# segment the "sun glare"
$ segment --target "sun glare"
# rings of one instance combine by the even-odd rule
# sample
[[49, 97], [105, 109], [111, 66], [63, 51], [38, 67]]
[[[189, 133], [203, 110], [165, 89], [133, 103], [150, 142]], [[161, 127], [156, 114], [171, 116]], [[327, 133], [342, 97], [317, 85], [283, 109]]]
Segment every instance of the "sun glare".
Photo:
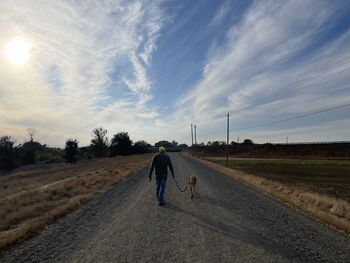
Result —
[[5, 55], [9, 62], [16, 65], [25, 65], [28, 60], [29, 56], [29, 52], [32, 46], [27, 42], [25, 40], [19, 39], [15, 39], [7, 44], [5, 48]]

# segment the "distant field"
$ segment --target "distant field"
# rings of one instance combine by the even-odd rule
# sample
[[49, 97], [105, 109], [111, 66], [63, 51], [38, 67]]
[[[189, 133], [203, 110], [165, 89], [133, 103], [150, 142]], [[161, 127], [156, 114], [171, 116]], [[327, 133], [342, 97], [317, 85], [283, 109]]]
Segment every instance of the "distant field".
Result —
[[7, 174], [0, 176], [0, 248], [5, 246], [34, 233], [42, 228], [49, 223], [85, 202], [98, 193], [106, 190], [112, 185], [122, 180], [126, 177], [136, 172], [151, 161], [152, 155], [146, 154], [144, 155], [120, 156], [113, 158], [109, 158], [86, 160], [73, 164], [66, 163], [26, 166], [21, 167]]
[[[312, 166], [350, 166], [350, 160], [312, 160], [290, 159], [271, 159], [251, 158], [237, 158], [233, 159], [229, 159], [229, 166], [246, 166], [275, 165], [279, 166], [280, 165], [289, 165]], [[226, 158], [222, 157], [210, 157], [205, 159], [217, 161], [218, 163], [222, 163], [226, 164]]]
[[[300, 184], [307, 187], [311, 190], [320, 193], [324, 193], [333, 196], [341, 198], [346, 200], [350, 200], [350, 160], [311, 160], [289, 159], [278, 159], [239, 158], [235, 159], [229, 159], [229, 167], [232, 168], [241, 170], [254, 175], [296, 186]], [[226, 165], [226, 159], [222, 157], [211, 157], [206, 159], [219, 164]]]

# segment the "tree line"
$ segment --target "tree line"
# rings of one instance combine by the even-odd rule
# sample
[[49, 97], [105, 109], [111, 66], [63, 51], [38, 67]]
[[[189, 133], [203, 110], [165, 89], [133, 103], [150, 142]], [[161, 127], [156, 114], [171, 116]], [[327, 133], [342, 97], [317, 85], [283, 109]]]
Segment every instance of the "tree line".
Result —
[[38, 162], [45, 162], [45, 163], [66, 161], [73, 163], [80, 159], [86, 159], [108, 157], [108, 156], [112, 157], [118, 155], [141, 154], [148, 152], [151, 145], [143, 140], [133, 142], [130, 138], [127, 132], [118, 132], [109, 140], [107, 136], [107, 130], [101, 127], [94, 129], [92, 133], [93, 135], [89, 146], [79, 147], [79, 143], [77, 139], [73, 138], [69, 138], [66, 140], [64, 150], [57, 148], [49, 147], [34, 140], [33, 135], [35, 134], [31, 129], [29, 133], [30, 140], [22, 144], [15, 146], [15, 141], [9, 136], [4, 136], [0, 137], [0, 169], [10, 170], [21, 165], [34, 164]]

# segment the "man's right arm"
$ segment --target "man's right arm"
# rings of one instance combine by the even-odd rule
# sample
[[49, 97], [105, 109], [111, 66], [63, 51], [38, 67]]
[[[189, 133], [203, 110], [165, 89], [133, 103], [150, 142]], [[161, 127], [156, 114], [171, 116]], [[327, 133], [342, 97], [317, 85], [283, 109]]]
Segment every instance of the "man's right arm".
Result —
[[151, 167], [149, 171], [149, 178], [151, 181], [153, 170], [154, 170], [155, 162], [155, 157], [153, 157]]

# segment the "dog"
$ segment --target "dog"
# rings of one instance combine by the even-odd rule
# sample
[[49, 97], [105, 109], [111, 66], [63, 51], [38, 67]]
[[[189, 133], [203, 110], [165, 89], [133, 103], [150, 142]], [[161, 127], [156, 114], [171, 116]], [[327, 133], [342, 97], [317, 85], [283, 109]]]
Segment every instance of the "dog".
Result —
[[190, 194], [191, 199], [193, 199], [193, 196], [197, 180], [197, 177], [193, 175], [190, 175], [188, 178], [188, 186]]

